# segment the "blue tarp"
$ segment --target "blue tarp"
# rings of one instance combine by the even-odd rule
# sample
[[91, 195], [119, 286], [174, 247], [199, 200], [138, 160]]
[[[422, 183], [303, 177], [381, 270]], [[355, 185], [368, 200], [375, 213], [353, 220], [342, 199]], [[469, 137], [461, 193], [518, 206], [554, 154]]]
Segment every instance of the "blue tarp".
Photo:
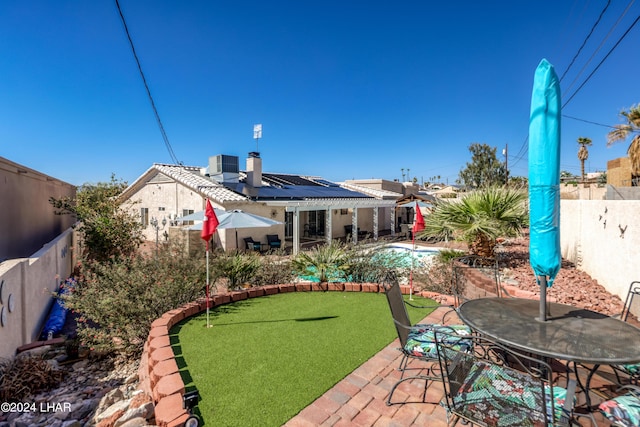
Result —
[[544, 58], [536, 69], [532, 96], [529, 135], [529, 189], [530, 211], [530, 263], [536, 275], [548, 277], [547, 286], [551, 286], [561, 266], [560, 240], [560, 196], [559, 192], [560, 158], [561, 99], [559, 81], [553, 66]]
[[71, 287], [72, 289], [76, 282], [72, 279], [67, 279], [63, 285], [61, 285], [56, 295], [54, 302], [44, 326], [42, 332], [40, 339], [42, 340], [46, 340], [53, 337], [61, 332], [64, 326], [66, 320], [67, 310], [62, 303], [61, 296], [70, 291]]

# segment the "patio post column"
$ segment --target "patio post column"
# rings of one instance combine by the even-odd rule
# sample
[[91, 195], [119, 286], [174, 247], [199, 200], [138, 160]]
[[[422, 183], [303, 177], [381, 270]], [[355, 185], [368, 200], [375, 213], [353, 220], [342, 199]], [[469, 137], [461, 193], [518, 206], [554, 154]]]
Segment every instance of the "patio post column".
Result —
[[352, 213], [352, 241], [355, 245], [356, 244], [358, 240], [358, 235], [357, 231], [358, 227], [357, 228], [358, 221], [357, 216], [358, 218], [358, 208], [354, 206]]
[[394, 237], [395, 237], [396, 233], [395, 227], [396, 215], [396, 210], [394, 206], [391, 210], [390, 208], [391, 213], [390, 214], [390, 224], [391, 236]]
[[299, 251], [300, 245], [299, 214], [299, 211], [297, 207], [294, 209], [293, 222], [293, 255], [297, 255]]
[[376, 242], [378, 240], [378, 236], [379, 220], [378, 215], [379, 217], [379, 207], [374, 207], [373, 210], [373, 238]]
[[330, 244], [332, 239], [332, 210], [330, 206], [326, 208], [325, 221], [325, 236], [327, 244]]

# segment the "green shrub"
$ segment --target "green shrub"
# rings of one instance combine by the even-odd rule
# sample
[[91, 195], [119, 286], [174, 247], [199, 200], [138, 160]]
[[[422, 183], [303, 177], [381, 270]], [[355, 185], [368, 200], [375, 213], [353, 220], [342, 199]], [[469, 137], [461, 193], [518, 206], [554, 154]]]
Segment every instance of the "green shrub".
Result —
[[253, 279], [261, 265], [261, 256], [253, 252], [226, 252], [220, 251], [214, 253], [214, 257], [211, 264], [213, 270], [212, 283], [222, 278], [227, 279], [227, 287], [231, 290], [237, 289], [240, 285], [249, 284]]
[[150, 329], [150, 324], [164, 313], [204, 295], [204, 287], [206, 279], [206, 270], [203, 258], [189, 258], [178, 248], [172, 246], [159, 250], [157, 256], [147, 257], [137, 255], [130, 258], [117, 260], [111, 263], [92, 261], [84, 266], [81, 277], [73, 291], [63, 296], [64, 304], [79, 315], [78, 334], [84, 344], [99, 350], [108, 351], [116, 349], [126, 352], [135, 353], [140, 352]]
[[139, 217], [123, 207], [117, 197], [127, 187], [127, 183], [112, 175], [109, 183], [90, 184], [86, 183], [79, 187], [75, 197], [71, 198], [67, 197], [60, 199], [50, 198], [50, 202], [55, 209], [56, 214], [63, 215], [72, 215], [78, 222], [75, 226], [82, 236], [81, 246], [83, 256], [89, 259], [106, 262], [114, 259], [125, 258], [135, 254], [142, 242], [142, 225]]
[[414, 281], [419, 289], [449, 295], [453, 294], [452, 286], [453, 280], [452, 260], [467, 253], [457, 250], [443, 249], [436, 254], [429, 266], [426, 270], [418, 271], [414, 271]]
[[251, 281], [252, 285], [257, 286], [290, 283], [294, 278], [291, 261], [289, 258], [284, 256], [284, 251], [280, 250], [275, 252], [272, 255], [259, 258], [261, 262], [260, 268], [255, 273]]
[[333, 281], [337, 281], [344, 280], [346, 276], [345, 272], [349, 269], [348, 258], [345, 245], [335, 240], [328, 245], [321, 245], [308, 252], [301, 252], [292, 260], [292, 266], [295, 272], [300, 275], [316, 277], [322, 283]]
[[386, 277], [390, 270], [395, 271], [396, 275], [400, 279], [408, 274], [406, 268], [402, 268], [406, 262], [406, 255], [401, 253], [387, 251], [387, 252], [378, 251], [384, 244], [377, 244], [371, 248], [365, 249], [358, 245], [351, 245], [347, 251], [348, 263], [348, 276], [350, 281], [358, 283], [379, 283]]

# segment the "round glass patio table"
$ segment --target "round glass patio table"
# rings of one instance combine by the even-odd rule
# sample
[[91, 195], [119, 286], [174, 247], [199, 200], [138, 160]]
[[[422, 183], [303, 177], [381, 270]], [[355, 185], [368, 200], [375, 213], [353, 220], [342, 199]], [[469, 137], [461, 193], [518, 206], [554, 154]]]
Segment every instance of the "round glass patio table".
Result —
[[580, 363], [615, 365], [640, 362], [640, 329], [617, 319], [593, 311], [556, 303], [548, 303], [547, 321], [543, 322], [537, 320], [540, 302], [536, 300], [513, 298], [482, 298], [465, 302], [458, 309], [459, 318], [476, 331], [509, 346], [546, 357]]

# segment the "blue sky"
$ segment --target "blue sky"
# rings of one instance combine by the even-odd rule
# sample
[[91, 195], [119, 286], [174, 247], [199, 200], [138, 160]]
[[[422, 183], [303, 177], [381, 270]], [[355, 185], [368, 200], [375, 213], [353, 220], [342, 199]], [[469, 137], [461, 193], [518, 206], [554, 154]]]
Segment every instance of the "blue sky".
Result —
[[[178, 161], [186, 165], [206, 166], [209, 155], [238, 155], [243, 170], [248, 152], [256, 149], [252, 125], [262, 123], [264, 132], [259, 144], [264, 171], [316, 175], [337, 181], [362, 178], [402, 179], [403, 175], [423, 181], [439, 175], [442, 182], [454, 183], [460, 170], [470, 160], [469, 145], [477, 141], [496, 147], [499, 158], [508, 143], [511, 175], [527, 175], [527, 138], [533, 74], [542, 57], [548, 59], [562, 77], [607, 1], [490, 1], [432, 2], [413, 0], [398, 2], [370, 0], [308, 2], [119, 0], [165, 131]], [[127, 39], [114, 1], [6, 1], [0, 2], [0, 156], [76, 185], [108, 181], [112, 175], [131, 183], [154, 163], [171, 163]], [[563, 109], [565, 115], [605, 125], [620, 124], [619, 111], [640, 102], [639, 22]], [[567, 101], [640, 14], [640, 4], [632, 4], [626, 14], [627, 1], [613, 1], [575, 62], [562, 81], [563, 103]], [[627, 142], [606, 148], [606, 127], [563, 118], [561, 169], [580, 174], [576, 139], [582, 135], [593, 139], [586, 171], [605, 170], [607, 160], [626, 155]]]

